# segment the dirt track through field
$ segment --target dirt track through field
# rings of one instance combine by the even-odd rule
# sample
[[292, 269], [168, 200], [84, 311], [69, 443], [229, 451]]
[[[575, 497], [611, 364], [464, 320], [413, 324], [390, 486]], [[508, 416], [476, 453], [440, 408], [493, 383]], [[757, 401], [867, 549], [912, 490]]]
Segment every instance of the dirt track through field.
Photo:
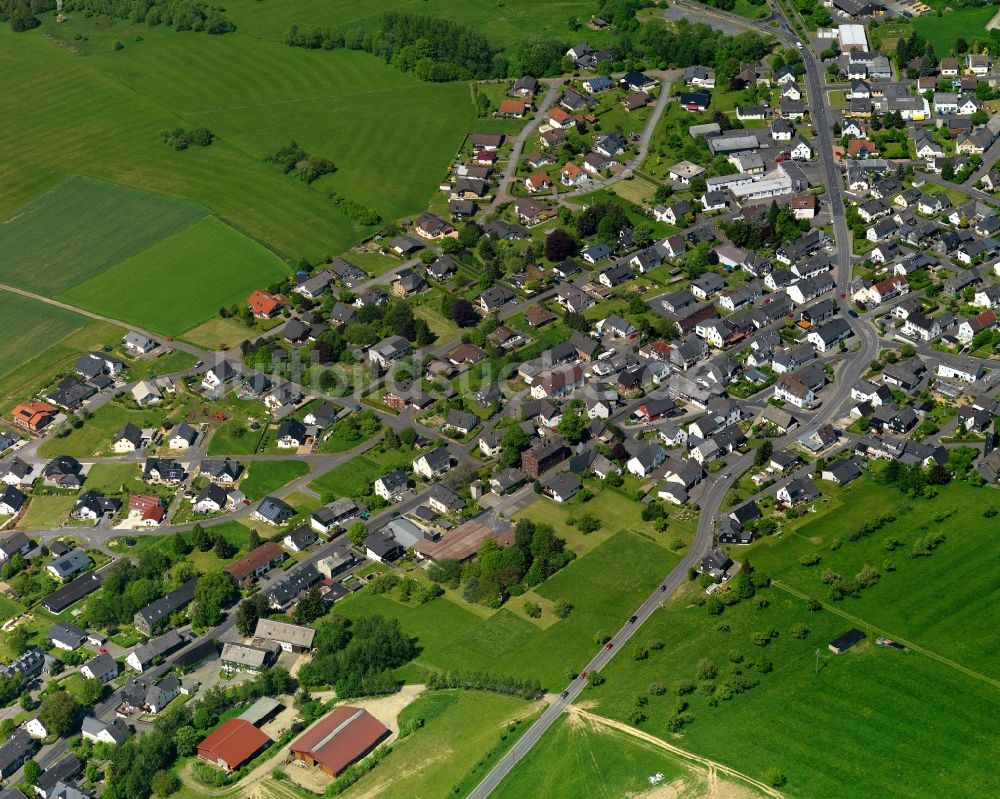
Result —
[[[856, 625], [873, 631], [886, 638], [902, 644], [908, 649], [930, 658], [935, 661], [958, 671], [972, 678], [983, 682], [996, 688], [1000, 688], [1000, 680], [984, 675], [928, 649], [903, 638], [887, 630], [880, 628], [861, 618], [848, 613], [841, 609], [822, 602], [823, 608], [852, 622]], [[772, 585], [803, 600], [810, 599], [807, 595], [776, 580], [772, 580]]]
[[718, 781], [719, 773], [737, 782], [745, 783], [775, 799], [784, 799], [784, 795], [780, 791], [721, 763], [680, 748], [652, 735], [620, 722], [597, 715], [576, 706], [571, 705], [567, 710], [571, 719], [585, 720], [595, 725], [608, 727], [644, 741], [707, 769], [709, 780], [709, 791], [706, 795], [710, 797], [721, 797], [726, 795], [720, 788]]

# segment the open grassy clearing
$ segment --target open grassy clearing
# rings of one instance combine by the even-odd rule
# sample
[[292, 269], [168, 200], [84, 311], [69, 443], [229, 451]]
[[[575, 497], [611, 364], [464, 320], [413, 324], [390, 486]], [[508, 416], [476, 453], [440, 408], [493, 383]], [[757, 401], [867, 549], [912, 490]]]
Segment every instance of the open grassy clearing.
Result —
[[423, 719], [424, 726], [393, 746], [393, 752], [372, 771], [343, 794], [347, 798], [363, 796], [367, 799], [378, 799], [382, 797], [445, 797], [459, 783], [473, 765], [501, 742], [501, 733], [507, 733], [510, 722], [529, 716], [541, 703], [530, 704], [521, 699], [482, 692], [440, 691], [423, 694], [399, 714], [399, 725], [404, 727], [416, 719]]
[[[236, 521], [228, 521], [206, 528], [212, 538], [221, 534], [234, 549], [232, 557], [226, 560], [220, 560], [214, 553], [213, 549], [203, 552], [195, 548], [186, 556], [202, 573], [222, 567], [250, 551], [250, 528]], [[172, 553], [172, 535], [143, 534], [130, 531], [123, 531], [122, 536], [111, 540], [108, 548], [113, 552], [138, 557], [146, 550], [161, 550]], [[125, 542], [127, 536], [136, 542], [131, 548]], [[186, 532], [185, 537], [190, 538], [190, 534]]]
[[986, 36], [986, 25], [996, 12], [996, 8], [992, 5], [979, 6], [949, 11], [939, 18], [934, 12], [913, 18], [911, 23], [914, 30], [932, 44], [938, 57], [945, 57], [953, 52], [957, 37], [965, 38], [970, 44], [974, 39]]
[[[983, 774], [977, 765], [995, 754], [1000, 698], [996, 686], [994, 635], [995, 611], [988, 601], [990, 590], [977, 580], [980, 562], [983, 576], [996, 573], [995, 558], [987, 553], [988, 524], [981, 515], [993, 492], [957, 485], [944, 488], [936, 501], [909, 500], [890, 489], [862, 481], [841, 491], [841, 509], [807, 521], [789, 533], [735, 553], [784, 584], [801, 584], [803, 595], [827, 596], [818, 576], [828, 566], [850, 578], [867, 562], [879, 568], [888, 553], [878, 554], [886, 535], [895, 534], [908, 543], [891, 555], [897, 566], [858, 599], [828, 604], [826, 611], [809, 612], [804, 599], [776, 585], [760, 593], [769, 603], [763, 609], [746, 600], [714, 617], [690, 600], [703, 595], [695, 583], [647, 623], [636, 640], [606, 671], [607, 683], [586, 693], [601, 714], [628, 722], [635, 695], [660, 682], [668, 692], [649, 696], [640, 729], [759, 778], [772, 766], [789, 777], [784, 791], [792, 796], [871, 796], [897, 792], [918, 795], [961, 795], [973, 783], [987, 795], [999, 787], [995, 773]], [[829, 543], [867, 519], [892, 510], [902, 521], [830, 553]], [[704, 686], [681, 699], [689, 704], [690, 723], [673, 737], [665, 725], [679, 700], [671, 688], [680, 679]], [[946, 532], [947, 540], [928, 558], [910, 559], [905, 556], [922, 523]], [[711, 698], [706, 681], [721, 689], [736, 668], [759, 685], [730, 699]], [[840, 657], [828, 652], [827, 643], [854, 625], [868, 632], [869, 639]], [[920, 646], [905, 652], [876, 646], [869, 623]], [[709, 659], [720, 671], [714, 681], [697, 680], [698, 662]], [[635, 661], [631, 649], [660, 640], [665, 647]], [[754, 643], [753, 635], [773, 628], [780, 634], [762, 649]], [[798, 565], [799, 556], [821, 551], [822, 563], [809, 568]], [[932, 514], [959, 508], [941, 524], [932, 521]], [[752, 663], [766, 657], [774, 669], [765, 674]], [[792, 635], [795, 624], [809, 628], [804, 639]], [[733, 665], [731, 654], [745, 658], [739, 666]], [[966, 567], [975, 554], [977, 569]]]
[[[81, 96], [98, 95], [98, 102], [112, 105], [110, 116], [127, 116], [130, 122], [111, 138], [120, 141], [119, 149], [93, 146], [77, 171], [110, 176], [124, 182], [199, 201], [285, 256], [317, 258], [346, 251], [363, 233], [325, 195], [330, 189], [375, 209], [387, 220], [422, 210], [433, 195], [447, 165], [469, 128], [491, 120], [476, 121], [467, 84], [430, 84], [401, 73], [368, 54], [354, 51], [316, 52], [288, 47], [277, 40], [263, 41], [246, 28], [226, 36], [196, 37], [177, 36], [173, 30], [80, 17], [58, 26], [47, 16], [42, 29], [80, 51], [82, 58], [63, 53]], [[332, 158], [339, 171], [309, 186], [262, 160], [265, 155], [295, 139], [308, 151]], [[157, 140], [161, 128], [207, 126], [219, 137], [210, 147], [175, 152]], [[74, 126], [58, 127], [55, 136], [87, 136], [96, 125], [85, 116]], [[63, 49], [31, 32], [33, 55], [60, 54]], [[112, 43], [122, 38], [126, 49], [114, 53]], [[73, 40], [77, 34], [89, 37], [85, 43]], [[48, 84], [35, 87], [43, 94], [50, 90]]]
[[[30, 350], [26, 345], [21, 347], [21, 364], [0, 377], [0, 411], [5, 412], [18, 402], [29, 397], [42, 386], [49, 383], [52, 376], [58, 371], [68, 369], [84, 350], [99, 349], [104, 345], [120, 338], [125, 332], [122, 328], [102, 322], [91, 321], [57, 340], [36, 341], [34, 349]], [[2, 294], [5, 306], [10, 294]], [[39, 308], [50, 307], [39, 303]]]
[[17, 527], [25, 529], [48, 529], [57, 528], [69, 520], [69, 513], [78, 498], [74, 495], [66, 495], [64, 496], [42, 496], [32, 497], [27, 510], [19, 522]]
[[207, 214], [202, 206], [132, 189], [74, 176], [11, 214], [0, 226], [0, 251], [5, 252], [0, 267], [0, 280], [40, 294], [55, 295], [81, 283], [164, 238], [180, 231]]
[[[536, 589], [537, 594], [552, 602], [563, 597], [575, 607], [569, 617], [542, 630], [503, 608], [485, 619], [444, 597], [419, 606], [405, 605], [390, 595], [375, 595], [365, 591], [338, 603], [338, 611], [353, 618], [375, 612], [398, 618], [406, 634], [416, 637], [420, 650], [414, 669], [407, 670], [414, 681], [420, 682], [419, 669], [484, 671], [540, 680], [550, 690], [564, 685], [569, 673], [574, 673], [593, 655], [595, 631], [613, 632], [676, 562], [676, 557], [633, 533], [622, 531], [571, 564]], [[511, 603], [524, 603], [516, 596]]]
[[38, 454], [46, 458], [64, 454], [79, 458], [86, 458], [101, 454], [110, 454], [114, 436], [126, 422], [131, 422], [141, 428], [160, 427], [166, 415], [164, 411], [153, 406], [142, 410], [131, 410], [113, 401], [103, 404], [79, 429], [71, 429], [65, 437], [50, 436], [43, 440], [39, 447]]
[[256, 461], [248, 465], [246, 476], [240, 484], [240, 489], [249, 499], [254, 500], [260, 499], [273, 492], [290, 482], [308, 473], [309, 469], [308, 463], [296, 460], [282, 460], [280, 461]]
[[366, 454], [354, 457], [310, 482], [309, 488], [324, 496], [328, 495], [334, 498], [345, 497], [359, 498], [364, 496], [365, 491], [375, 480], [396, 468], [403, 468], [408, 470], [416, 453], [412, 451], [401, 451], [395, 450], [388, 452], [370, 450]]
[[[996, 574], [1000, 573], [1000, 552], [995, 545], [996, 520], [983, 517], [984, 508], [991, 506], [1000, 508], [1000, 495], [988, 488], [976, 489], [961, 481], [940, 488], [938, 497], [930, 500], [906, 498], [895, 489], [867, 480], [860, 480], [841, 490], [839, 498], [844, 509], [807, 522], [783, 541], [770, 537], [752, 549], [752, 559], [773, 577], [799, 591], [826, 601], [827, 589], [820, 578], [826, 568], [849, 578], [867, 562], [884, 573], [879, 583], [863, 592], [860, 599], [846, 599], [835, 607], [984, 674], [997, 677], [996, 663], [1000, 655], [1000, 642], [993, 633], [999, 615], [991, 596]], [[848, 534], [859, 522], [891, 511], [898, 520], [871, 535], [832, 551], [831, 542]], [[943, 533], [947, 538], [930, 557], [908, 558], [914, 540], [929, 533]], [[820, 564], [810, 567], [801, 566], [798, 558], [811, 553], [821, 554]], [[903, 542], [894, 552], [887, 551], [885, 543], [890, 536]], [[885, 572], [884, 561], [892, 561], [897, 571]]]
[[[0, 375], [4, 375], [20, 367], [35, 357], [52, 344], [66, 337], [83, 326], [86, 320], [78, 315], [29, 298], [7, 292], [0, 292], [0, 305], [3, 309], [3, 325], [4, 329], [3, 346], [0, 350]], [[0, 238], [4, 232], [0, 225]]]
[[216, 313], [220, 307], [244, 301], [253, 289], [273, 283], [282, 277], [285, 271], [283, 264], [275, 255], [216, 218], [204, 219], [112, 267], [61, 295], [62, 300], [91, 311], [141, 324], [152, 331], [167, 335], [176, 335], [201, 323]]
[[93, 490], [103, 494], [108, 493], [115, 494], [120, 493], [122, 489], [137, 474], [137, 466], [133, 463], [97, 463], [92, 466], [87, 474], [84, 487], [85, 490]]
[[540, 799], [574, 799], [585, 796], [595, 799], [617, 799], [623, 796], [639, 796], [650, 787], [649, 777], [658, 773], [663, 775], [662, 784], [685, 790], [695, 788], [701, 781], [673, 756], [649, 744], [630, 737], [622, 732], [597, 727], [574, 716], [563, 716], [554, 724], [527, 758], [521, 761], [501, 784], [496, 793], [497, 799], [519, 799], [528, 795]]
[[[344, 250], [356, 235], [352, 224], [322, 195], [260, 160], [260, 153], [248, 154], [222, 137], [208, 147], [178, 153], [160, 142], [159, 130], [193, 124], [182, 116], [184, 109], [167, 107], [149, 92], [153, 86], [177, 82], [180, 64], [189, 64], [193, 86], [210, 97], [209, 75], [239, 68], [263, 83], [265, 74], [281, 91], [279, 76], [252, 54], [234, 61], [216, 54], [216, 63], [203, 63], [197, 53], [205, 51], [211, 58], [220, 37], [179, 36], [171, 29], [144, 31], [146, 48], [154, 49], [160, 40], [173, 42], [177, 49], [167, 63], [157, 64], [145, 87], [125, 85], [101, 69], [98, 57], [79, 57], [45, 36], [47, 29], [73, 47], [74, 33], [89, 36], [96, 52], [114, 58], [126, 70], [143, 55], [138, 44], [115, 54], [111, 47], [122, 31], [105, 20], [76, 18], [58, 27], [51, 15], [44, 15], [43, 28], [21, 36], [6, 28], [0, 32], [0, 67], [12, 81], [4, 97], [4, 118], [14, 122], [0, 146], [0, 179], [5, 189], [0, 202], [0, 214], [6, 215], [76, 173], [199, 202], [289, 257]], [[298, 133], [287, 128], [272, 150]], [[255, 91], [247, 83], [242, 102]], [[38, 106], [38, 97], [47, 98], [43, 108]]]

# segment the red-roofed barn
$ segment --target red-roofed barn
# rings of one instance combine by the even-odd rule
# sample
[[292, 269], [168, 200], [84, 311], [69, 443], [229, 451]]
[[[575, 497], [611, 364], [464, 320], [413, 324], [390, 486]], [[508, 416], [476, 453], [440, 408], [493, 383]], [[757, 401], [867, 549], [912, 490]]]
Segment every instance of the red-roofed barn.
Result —
[[271, 743], [271, 739], [248, 721], [238, 718], [230, 718], [224, 722], [205, 738], [197, 747], [197, 755], [203, 759], [228, 771], [234, 771], [250, 760]]
[[290, 750], [297, 760], [313, 765], [317, 765], [331, 776], [336, 776], [352, 763], [364, 757], [391, 734], [390, 730], [365, 710], [349, 706], [339, 706], [319, 721], [290, 746]]

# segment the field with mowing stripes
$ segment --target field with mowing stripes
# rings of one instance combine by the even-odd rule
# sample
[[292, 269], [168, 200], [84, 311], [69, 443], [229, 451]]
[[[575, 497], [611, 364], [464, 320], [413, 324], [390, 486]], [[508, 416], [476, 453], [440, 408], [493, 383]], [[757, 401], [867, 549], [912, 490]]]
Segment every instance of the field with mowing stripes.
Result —
[[[369, 206], [388, 219], [421, 211], [433, 196], [449, 162], [469, 129], [476, 126], [469, 85], [423, 83], [360, 51], [311, 52], [239, 32], [224, 36], [180, 35], [173, 30], [79, 16], [60, 26], [46, 13], [42, 28], [22, 35], [0, 30], [0, 66], [11, 81], [3, 101], [4, 117], [17, 121], [0, 144], [0, 215], [13, 211], [76, 172], [200, 203], [288, 259], [343, 253], [363, 233], [326, 196], [330, 190]], [[263, 160], [264, 156], [295, 139], [308, 151], [333, 159], [339, 170], [309, 186]], [[218, 138], [208, 147], [176, 152], [159, 141], [160, 130], [176, 127], [208, 126]], [[124, 39], [125, 49], [115, 52], [111, 44]], [[47, 100], [40, 113], [37, 97]], [[239, 27], [239, 14], [229, 13]]]
[[[574, 606], [570, 616], [543, 629], [504, 608], [484, 619], [445, 597], [419, 606], [406, 605], [389, 595], [375, 595], [365, 590], [337, 604], [339, 612], [353, 618], [375, 612], [398, 618], [405, 633], [416, 637], [420, 652], [414, 665], [427, 669], [483, 671], [540, 680], [547, 690], [560, 689], [567, 680], [567, 673], [574, 673], [593, 656], [595, 631], [613, 632], [676, 562], [677, 556], [633, 533], [622, 531], [576, 560], [534, 590], [548, 603], [564, 598]], [[512, 607], [520, 608], [523, 599], [511, 598]]]
[[213, 216], [199, 221], [60, 295], [61, 300], [81, 308], [134, 323], [160, 334], [176, 336], [215, 315], [220, 307], [244, 302], [253, 289], [270, 284], [285, 276], [285, 265], [274, 254]]
[[16, 369], [35, 357], [50, 344], [63, 338], [81, 327], [86, 321], [84, 317], [16, 294], [0, 291], [0, 307], [3, 311], [3, 344], [0, 348], [0, 375], [4, 375]]
[[[864, 478], [841, 491], [841, 506], [804, 524], [782, 538], [772, 537], [749, 548], [734, 548], [733, 557], [748, 560], [775, 580], [773, 586], [715, 616], [695, 602], [705, 596], [696, 583], [654, 616], [605, 672], [607, 683], [584, 694], [599, 714], [629, 722], [636, 694], [648, 695], [640, 729], [759, 778], [772, 766], [787, 775], [789, 796], [970, 795], [996, 794], [1000, 779], [980, 766], [995, 754], [1000, 727], [1000, 676], [997, 672], [996, 606], [991, 597], [998, 566], [993, 519], [983, 519], [983, 509], [1000, 501], [993, 488], [974, 489], [961, 482], [940, 488], [935, 500], [914, 499]], [[857, 599], [832, 600], [821, 578], [826, 568], [851, 579], [866, 563], [881, 571], [881, 578]], [[680, 680], [690, 680], [697, 690], [679, 698], [688, 704], [689, 723], [675, 736], [665, 724], [680, 700], [672, 688]], [[890, 510], [898, 520], [853, 543], [845, 538], [864, 519]], [[831, 654], [826, 644], [853, 626], [867, 633], [868, 639], [842, 655]], [[945, 534], [945, 541], [928, 557], [909, 557], [914, 541], [930, 532]], [[909, 645], [905, 651], [875, 645], [880, 633]], [[718, 669], [717, 677], [699, 680], [699, 663], [706, 659]], [[814, 596], [824, 603], [822, 611], [809, 612], [805, 598]], [[731, 690], [737, 677], [756, 683], [744, 692]], [[820, 554], [819, 564], [803, 567], [800, 557]], [[632, 657], [637, 645], [650, 648], [646, 659]], [[666, 694], [646, 693], [655, 682], [666, 688]], [[777, 632], [761, 645], [761, 633]], [[797, 624], [806, 627], [804, 638], [796, 634]], [[888, 539], [901, 541], [888, 551]]]
[[0, 225], [0, 281], [41, 294], [53, 296], [97, 275], [117, 263], [139, 252], [163, 238], [178, 232], [207, 214], [204, 207], [144, 192], [74, 176], [37, 199], [20, 208]]

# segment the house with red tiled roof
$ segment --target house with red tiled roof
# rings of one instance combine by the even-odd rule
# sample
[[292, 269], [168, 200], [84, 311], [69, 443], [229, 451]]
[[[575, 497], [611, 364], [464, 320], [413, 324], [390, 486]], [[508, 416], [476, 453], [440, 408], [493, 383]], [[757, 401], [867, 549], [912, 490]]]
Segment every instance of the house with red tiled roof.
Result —
[[503, 99], [500, 104], [498, 112], [501, 116], [519, 118], [523, 118], [532, 105], [524, 99]]
[[525, 179], [525, 187], [529, 193], [534, 193], [542, 190], [552, 188], [552, 180], [548, 173], [544, 172], [538, 172], [533, 174]]
[[271, 743], [271, 739], [248, 721], [240, 718], [230, 718], [224, 722], [197, 745], [197, 753], [199, 757], [230, 772], [237, 770]]
[[272, 294], [259, 290], [255, 290], [248, 299], [248, 304], [254, 316], [260, 318], [271, 318], [287, 305], [283, 298], [277, 294]]
[[47, 403], [38, 401], [18, 404], [12, 411], [12, 423], [16, 426], [37, 432], [52, 422], [58, 412], [58, 408]]
[[165, 516], [167, 509], [162, 499], [154, 495], [131, 495], [129, 499], [129, 519], [135, 523], [144, 526], [155, 526], [160, 524]]

